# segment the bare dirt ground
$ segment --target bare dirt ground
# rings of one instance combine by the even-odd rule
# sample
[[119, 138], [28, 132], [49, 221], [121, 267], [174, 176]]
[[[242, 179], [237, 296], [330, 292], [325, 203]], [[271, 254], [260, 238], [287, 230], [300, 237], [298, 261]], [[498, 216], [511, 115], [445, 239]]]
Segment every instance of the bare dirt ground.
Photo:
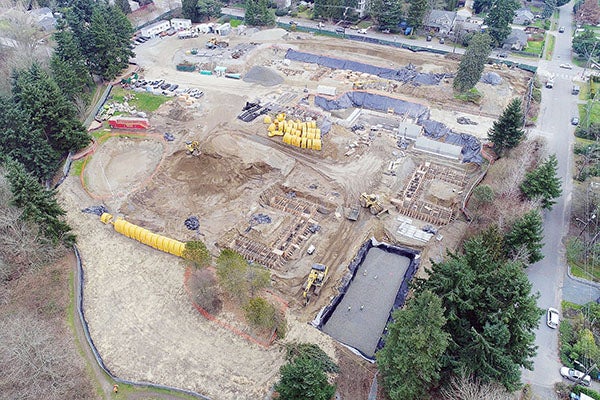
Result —
[[[397, 234], [399, 214], [388, 199], [397, 198], [418, 165], [427, 160], [464, 170], [469, 180], [478, 170], [407, 149], [400, 157], [393, 132], [382, 129], [369, 138], [367, 132], [355, 133], [345, 128], [343, 111], [329, 116], [335, 123], [320, 153], [283, 145], [280, 137], [268, 138], [261, 117], [248, 124], [236, 119], [246, 101], [260, 100], [264, 103], [287, 99], [281, 106], [298, 111], [297, 102], [307, 94], [310, 112], [321, 117], [325, 112], [310, 105], [318, 84], [334, 85], [340, 92], [351, 89], [358, 76], [348, 72], [333, 71], [313, 65], [282, 60], [287, 47], [384, 66], [401, 66], [410, 63], [427, 72], [454, 72], [458, 63], [438, 56], [303, 34], [288, 35], [279, 28], [249, 36], [232, 36], [229, 49], [207, 54], [203, 47], [208, 36], [185, 40], [170, 37], [154, 39], [135, 48], [142, 75], [147, 80], [159, 79], [204, 91], [205, 95], [191, 107], [174, 99], [149, 116], [153, 133], [171, 132], [176, 136], [173, 142], [112, 137], [102, 144], [88, 163], [83, 176], [93, 199], [82, 189], [78, 177], [69, 177], [61, 187], [61, 197], [78, 240], [85, 267], [85, 312], [94, 341], [108, 368], [120, 378], [170, 385], [196, 391], [215, 399], [262, 399], [277, 379], [279, 366], [284, 362], [280, 344], [264, 349], [203, 318], [191, 305], [183, 287], [184, 266], [175, 258], [121, 236], [92, 216], [78, 210], [97, 203], [100, 196], [111, 212], [155, 232], [183, 241], [198, 238], [182, 224], [189, 215], [199, 216], [201, 237], [214, 255], [235, 237], [286, 249], [285, 259], [272, 270], [275, 292], [289, 303], [288, 314], [289, 332], [285, 340], [316, 342], [336, 360], [335, 342], [307, 324], [330, 299], [357, 249], [369, 236], [426, 250], [426, 244]], [[496, 87], [477, 84], [485, 96], [480, 106], [459, 103], [452, 97], [451, 78], [437, 86], [400, 85], [387, 95], [431, 106], [431, 118], [481, 138], [512, 96], [522, 95], [528, 75], [512, 70], [497, 70], [504, 82]], [[273, 86], [176, 71], [174, 64], [186, 58], [202, 64], [208, 69], [220, 64], [244, 75], [254, 65], [267, 66], [284, 78], [284, 84]], [[313, 261], [329, 265], [331, 272], [320, 296], [305, 307], [301, 307], [301, 287]], [[373, 376], [369, 367], [356, 384], [346, 356], [338, 384], [342, 399], [364, 398]], [[306, 223], [305, 218], [275, 206], [275, 199], [308, 207], [311, 220], [320, 226], [319, 232], [296, 235], [297, 242], [290, 246], [283, 240], [292, 225]], [[363, 209], [357, 222], [348, 221], [344, 216], [362, 192], [379, 193], [389, 213], [378, 219]], [[435, 257], [457, 242], [465, 226], [457, 215], [449, 225], [440, 228], [445, 238], [434, 241], [428, 254]], [[272, 216], [272, 224], [255, 226], [244, 235], [252, 215], [259, 212]], [[186, 140], [200, 140], [203, 154], [199, 157], [186, 156], [183, 145]], [[465, 126], [455, 123], [458, 116], [465, 116], [479, 124]], [[231, 50], [246, 46], [241, 58], [231, 59]], [[386, 173], [389, 163], [399, 161], [393, 175]], [[201, 57], [185, 54], [192, 48], [200, 48]], [[305, 251], [311, 243], [317, 250], [311, 257]], [[369, 124], [374, 118], [365, 113], [360, 121]], [[383, 115], [395, 124], [399, 116]], [[440, 204], [446, 201], [442, 196], [432, 200]], [[344, 156], [352, 146], [355, 154]], [[418, 228], [426, 222], [414, 220]]]

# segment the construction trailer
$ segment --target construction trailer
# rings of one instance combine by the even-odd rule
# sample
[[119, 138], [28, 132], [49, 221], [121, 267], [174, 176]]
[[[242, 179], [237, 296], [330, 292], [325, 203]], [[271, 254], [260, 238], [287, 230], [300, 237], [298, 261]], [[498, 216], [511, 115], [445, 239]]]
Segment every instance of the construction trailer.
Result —
[[160, 33], [165, 32], [171, 28], [170, 22], [166, 20], [160, 20], [146, 27], [140, 29], [141, 35], [145, 37], [154, 37], [159, 35]]
[[171, 27], [176, 30], [184, 30], [191, 29], [192, 25], [192, 21], [189, 19], [176, 18], [172, 18], [170, 21]]
[[150, 129], [150, 124], [148, 120], [149, 119], [136, 117], [131, 117], [115, 116], [116, 117], [111, 117], [108, 121], [110, 127], [114, 129]]

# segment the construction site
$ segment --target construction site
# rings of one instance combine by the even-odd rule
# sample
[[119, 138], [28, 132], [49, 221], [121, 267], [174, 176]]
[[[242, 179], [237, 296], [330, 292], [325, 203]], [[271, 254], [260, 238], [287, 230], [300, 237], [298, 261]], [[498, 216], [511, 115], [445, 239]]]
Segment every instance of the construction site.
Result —
[[[316, 343], [337, 362], [362, 364], [373, 380], [373, 361], [393, 308], [403, 306], [412, 277], [424, 275], [430, 259], [440, 261], [446, 250], [455, 248], [467, 223], [461, 210], [486, 161], [480, 149], [490, 127], [513, 97], [522, 97], [532, 76], [528, 72], [491, 65], [485, 68], [494, 83], [481, 82], [476, 86], [483, 96], [479, 105], [455, 100], [451, 84], [459, 63], [452, 57], [276, 29], [250, 30], [229, 33], [226, 46], [217, 46], [208, 33], [180, 41], [176, 36], [152, 39], [136, 47], [136, 75], [148, 82], [161, 80], [180, 86], [167, 102], [144, 117], [144, 124], [126, 130], [113, 123], [96, 131], [102, 138], [83, 156], [81, 174], [69, 176], [59, 191], [76, 235], [84, 267], [84, 310], [92, 339], [107, 368], [118, 378], [188, 389], [212, 399], [260, 399], [268, 396], [285, 360], [280, 344], [295, 341]], [[226, 247], [269, 269], [272, 283], [269, 291], [284, 303], [288, 329], [285, 339], [266, 344], [248, 339], [249, 331], [237, 312], [226, 307], [212, 320], [203, 316], [192, 304], [184, 286], [186, 267], [177, 255], [178, 243], [201, 239], [215, 258]], [[81, 209], [102, 205], [111, 215], [161, 237], [135, 240], [136, 233], [124, 234]], [[337, 382], [341, 398], [366, 398], [359, 387], [353, 395], [351, 383]], [[175, 240], [174, 251], [157, 251], [165, 246], [162, 237]], [[185, 222], [191, 216], [197, 217], [198, 227], [191, 231]], [[188, 88], [204, 93], [191, 99]], [[183, 64], [194, 66], [185, 70], [176, 67]]]

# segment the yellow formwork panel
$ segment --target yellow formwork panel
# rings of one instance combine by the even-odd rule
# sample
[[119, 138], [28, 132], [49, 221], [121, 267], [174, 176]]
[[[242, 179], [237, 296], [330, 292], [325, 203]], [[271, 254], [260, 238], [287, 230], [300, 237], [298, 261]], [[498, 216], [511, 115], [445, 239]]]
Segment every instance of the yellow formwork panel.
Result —
[[276, 127], [274, 123], [271, 123], [268, 128], [269, 131], [275, 131], [276, 129]]
[[314, 139], [312, 142], [312, 149], [317, 150], [321, 150], [322, 146], [322, 141], [319, 139]]
[[272, 120], [270, 116], [266, 115], [263, 120], [264, 123], [267, 124], [271, 124], [272, 122]]
[[157, 249], [177, 256], [182, 257], [185, 246], [185, 243], [166, 237], [154, 233], [148, 230], [128, 222], [121, 218], [117, 218], [113, 225], [115, 230], [117, 232], [142, 243]]

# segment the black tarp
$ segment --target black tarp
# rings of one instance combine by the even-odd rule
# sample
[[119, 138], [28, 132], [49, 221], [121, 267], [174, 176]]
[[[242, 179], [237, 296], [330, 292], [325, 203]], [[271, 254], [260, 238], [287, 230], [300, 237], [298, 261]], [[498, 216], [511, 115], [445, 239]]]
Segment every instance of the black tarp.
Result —
[[423, 105], [373, 93], [358, 91], [350, 91], [334, 99], [329, 99], [322, 96], [315, 96], [315, 104], [323, 109], [328, 111], [341, 109], [354, 108], [365, 108], [385, 112], [393, 109], [395, 114], [408, 116], [421, 119], [427, 119], [429, 115], [429, 109]]

